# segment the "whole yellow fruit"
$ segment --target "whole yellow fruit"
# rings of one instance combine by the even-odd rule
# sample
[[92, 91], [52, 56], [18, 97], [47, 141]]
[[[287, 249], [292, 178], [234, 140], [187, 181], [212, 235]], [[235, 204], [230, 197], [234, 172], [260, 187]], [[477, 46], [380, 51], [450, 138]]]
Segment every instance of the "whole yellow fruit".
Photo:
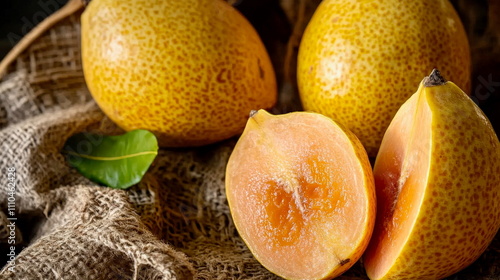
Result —
[[83, 68], [86, 82], [92, 95], [104, 113], [125, 130], [146, 129], [155, 133], [161, 146], [199, 146], [229, 138], [243, 131], [250, 110], [273, 107], [277, 97], [275, 74], [266, 50], [258, 35], [251, 25], [239, 12], [222, 0], [150, 0], [146, 1], [132, 0], [92, 0], [82, 15], [81, 22]]
[[298, 62], [298, 83], [301, 100], [305, 109], [322, 113], [342, 123], [357, 135], [371, 156], [375, 156], [385, 131], [398, 109], [413, 93], [418, 86], [421, 78], [428, 74], [429, 69], [437, 67], [447, 77], [468, 93], [470, 86], [470, 58], [468, 41], [463, 26], [452, 5], [446, 0], [432, 0], [410, 1], [397, 0], [377, 1], [345, 0], [324, 0], [317, 9], [306, 29], [299, 49]]

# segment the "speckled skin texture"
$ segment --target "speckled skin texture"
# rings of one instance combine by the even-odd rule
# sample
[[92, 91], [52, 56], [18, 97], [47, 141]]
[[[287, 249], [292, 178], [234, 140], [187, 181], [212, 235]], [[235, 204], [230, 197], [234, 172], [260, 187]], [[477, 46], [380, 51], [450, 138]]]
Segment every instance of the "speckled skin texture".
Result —
[[379, 212], [373, 237], [365, 254], [365, 266], [370, 279], [440, 279], [457, 272], [475, 261], [487, 247], [500, 227], [500, 144], [488, 120], [476, 105], [451, 81], [444, 85], [427, 87], [421, 85], [419, 90], [400, 110], [391, 124], [383, 141], [374, 169]]
[[260, 110], [251, 117], [229, 160], [226, 171], [226, 193], [232, 216], [239, 233], [258, 261], [272, 272], [287, 279], [329, 279], [342, 273], [351, 267], [361, 256], [369, 242], [375, 221], [376, 202], [372, 170], [365, 150], [354, 134], [321, 114], [306, 112], [298, 112], [281, 115], [271, 115], [264, 110]]
[[456, 82], [464, 91], [469, 92], [470, 82], [470, 56], [467, 38], [459, 18], [450, 3], [446, 0], [406, 1], [402, 0], [372, 1], [350, 0], [326, 0], [321, 3], [307, 27], [300, 46], [298, 60], [298, 83], [301, 99], [305, 109], [322, 113], [345, 125], [356, 134], [372, 157], [376, 155], [385, 131], [399, 107], [413, 94], [421, 79], [436, 67], [442, 70], [443, 75]]
[[147, 129], [157, 134], [161, 146], [195, 146], [207, 144], [228, 138], [242, 132], [250, 110], [272, 107], [276, 101], [277, 95], [275, 75], [267, 53], [257, 33], [246, 19], [231, 6], [220, 0], [153, 0], [149, 1], [131, 0], [92, 0], [82, 16], [82, 54], [85, 79], [94, 98], [102, 109], [113, 121], [126, 130]]

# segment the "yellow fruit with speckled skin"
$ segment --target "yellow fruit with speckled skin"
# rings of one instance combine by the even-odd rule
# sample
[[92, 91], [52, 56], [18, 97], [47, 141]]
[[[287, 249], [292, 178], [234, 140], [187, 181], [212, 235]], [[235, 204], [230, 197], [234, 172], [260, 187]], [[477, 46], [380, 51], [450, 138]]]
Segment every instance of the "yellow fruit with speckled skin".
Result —
[[242, 132], [251, 109], [270, 108], [276, 103], [277, 93], [275, 75], [269, 57], [258, 35], [249, 22], [237, 11], [222, 0], [150, 0], [146, 1], [132, 0], [92, 0], [82, 15], [82, 56], [85, 79], [92, 95], [102, 110], [117, 124], [126, 130], [147, 129], [157, 134], [161, 146], [199, 146], [229, 138]]
[[423, 80], [418, 90], [399, 110], [384, 136], [374, 168], [374, 173], [377, 196], [377, 215], [374, 233], [364, 257], [364, 264], [370, 279], [401, 279], [441, 279], [461, 270], [478, 258], [491, 242], [500, 226], [500, 143], [487, 118], [468, 96], [451, 82], [446, 82], [435, 69], [431, 75]]
[[348, 0], [324, 0], [317, 9], [306, 29], [300, 46], [298, 60], [298, 81], [300, 96], [305, 109], [322, 113], [345, 125], [358, 136], [370, 156], [375, 156], [385, 131], [399, 107], [411, 96], [423, 76], [427, 75], [429, 70], [436, 67], [468, 93], [470, 85], [470, 57], [467, 37], [459, 18], [450, 3], [446, 0], [404, 1], [400, 0], [374, 1]]

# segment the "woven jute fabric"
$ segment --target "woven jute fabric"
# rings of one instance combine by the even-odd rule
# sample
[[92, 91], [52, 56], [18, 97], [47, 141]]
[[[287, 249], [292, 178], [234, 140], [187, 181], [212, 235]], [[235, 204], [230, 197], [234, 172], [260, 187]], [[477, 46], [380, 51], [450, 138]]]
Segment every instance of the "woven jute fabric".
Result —
[[0, 279], [269, 279], [276, 278], [257, 262], [239, 237], [231, 219], [224, 191], [225, 166], [235, 143], [234, 139], [210, 146], [194, 149], [162, 149], [141, 183], [127, 190], [116, 190], [96, 185], [68, 166], [60, 151], [66, 140], [73, 134], [86, 131], [110, 135], [122, 133], [100, 110], [91, 97], [85, 85], [81, 66], [79, 14], [75, 14], [52, 28], [17, 59], [0, 85], [0, 169], [2, 173], [0, 188], [0, 240], [3, 255], [10, 247], [8, 240], [10, 233], [7, 211], [7, 169], [16, 168], [15, 233], [17, 254], [13, 271], [7, 265], [0, 272]]
[[[127, 190], [116, 190], [96, 185], [68, 166], [60, 151], [66, 140], [73, 134], [86, 131], [110, 135], [123, 133], [101, 111], [92, 99], [84, 82], [80, 53], [80, 29], [78, 13], [58, 23], [32, 44], [12, 65], [0, 84], [0, 258], [4, 258], [10, 248], [9, 239], [11, 232], [7, 201], [7, 170], [16, 169], [15, 223], [15, 244], [16, 250], [15, 269], [10, 271], [6, 265], [0, 272], [0, 279], [279, 279], [257, 262], [239, 236], [232, 221], [225, 194], [224, 184], [225, 166], [236, 141], [232, 139], [206, 147], [187, 149], [160, 149], [159, 154], [141, 182]], [[301, 108], [296, 103], [294, 84], [295, 57], [302, 32], [308, 19], [320, 1], [282, 0], [281, 5], [289, 21], [296, 23], [290, 32], [290, 39], [282, 44], [267, 45], [274, 62], [285, 66], [277, 71], [281, 87], [279, 104], [274, 110], [280, 112]], [[359, 262], [340, 279], [367, 279]], [[496, 279], [500, 271], [484, 271], [483, 275], [465, 274], [464, 278], [450, 279]], [[493, 253], [484, 257], [499, 256]]]

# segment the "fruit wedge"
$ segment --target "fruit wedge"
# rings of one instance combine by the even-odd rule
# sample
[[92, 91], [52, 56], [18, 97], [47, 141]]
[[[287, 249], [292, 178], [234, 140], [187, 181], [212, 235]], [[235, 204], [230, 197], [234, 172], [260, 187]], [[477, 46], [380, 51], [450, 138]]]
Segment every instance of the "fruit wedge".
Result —
[[298, 112], [275, 116], [261, 110], [252, 114], [229, 160], [226, 172], [226, 192], [232, 216], [239, 233], [257, 260], [271, 272], [288, 279], [322, 279], [334, 277], [344, 272], [359, 259], [367, 245], [373, 229], [375, 217], [375, 197], [373, 176], [366, 152], [357, 138], [349, 131], [322, 115], [314, 113]]
[[365, 268], [370, 279], [440, 279], [459, 271], [476, 260], [487, 247], [500, 227], [500, 147], [498, 139], [487, 118], [466, 94], [452, 82], [446, 82], [435, 69], [428, 77], [424, 78], [417, 92], [400, 108], [385, 134], [374, 168], [377, 197], [377, 219], [374, 233], [364, 257]]

